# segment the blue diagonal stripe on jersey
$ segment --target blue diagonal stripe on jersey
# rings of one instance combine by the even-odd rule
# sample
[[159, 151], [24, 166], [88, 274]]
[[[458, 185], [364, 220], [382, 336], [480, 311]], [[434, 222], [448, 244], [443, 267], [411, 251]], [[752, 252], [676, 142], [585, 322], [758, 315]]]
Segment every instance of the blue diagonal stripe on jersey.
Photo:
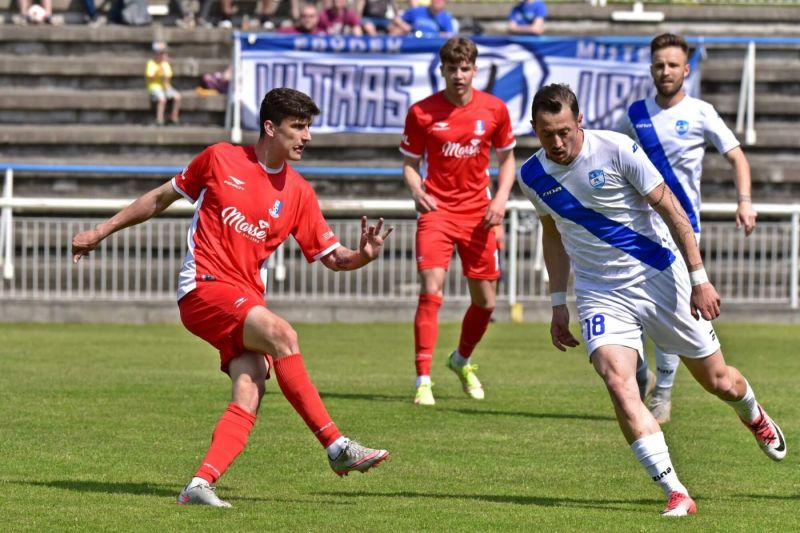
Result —
[[521, 167], [521, 176], [524, 183], [536, 192], [541, 199], [557, 214], [582, 226], [599, 239], [656, 269], [662, 271], [671, 265], [675, 258], [671, 250], [620, 223], [610, 219], [604, 215], [586, 207], [559, 182], [545, 172], [538, 158], [533, 157]]
[[650, 160], [660, 173], [686, 212], [689, 218], [695, 233], [700, 232], [697, 214], [694, 207], [685, 190], [682, 186], [669, 161], [659, 139], [647, 109], [645, 100], [639, 100], [630, 106], [628, 113], [629, 118], [639, 139], [641, 145]]

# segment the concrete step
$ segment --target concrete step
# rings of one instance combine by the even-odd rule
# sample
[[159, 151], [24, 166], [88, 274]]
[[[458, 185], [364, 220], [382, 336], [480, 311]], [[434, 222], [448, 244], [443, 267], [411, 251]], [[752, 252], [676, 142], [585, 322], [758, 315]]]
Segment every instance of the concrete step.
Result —
[[[82, 56], [16, 55], [8, 54], [0, 55], [0, 75], [67, 77], [83, 76], [90, 77], [117, 77], [143, 79], [145, 66], [150, 54], [136, 54], [132, 56], [122, 56], [112, 57], [107, 54], [96, 53]], [[169, 57], [175, 79], [183, 77], [190, 78], [200, 78], [204, 73], [222, 71], [230, 65], [230, 58], [210, 58], [202, 57]]]
[[[765, 94], [756, 92], [754, 112], [763, 120], [765, 115], [787, 118], [800, 114], [800, 95], [794, 94]], [[721, 115], [735, 117], [738, 111], [739, 99], [739, 93], [735, 94], [704, 94], [702, 98], [712, 104]]]
[[[45, 111], [69, 109], [82, 110], [123, 110], [150, 111], [151, 107], [149, 95], [144, 88], [136, 91], [102, 90], [87, 91], [39, 89], [0, 88], [0, 109], [12, 109], [32, 111]], [[202, 111], [225, 112], [227, 97], [222, 95], [202, 96], [194, 92], [182, 92], [182, 109], [189, 111]]]
[[194, 57], [225, 59], [230, 58], [232, 48], [232, 31], [213, 28], [188, 29], [156, 25], [137, 27], [114, 25], [92, 28], [81, 25], [53, 26], [23, 26], [5, 25], [0, 27], [0, 54], [55, 56], [105, 55], [107, 61], [112, 62], [126, 55], [135, 54], [146, 60], [151, 53], [150, 47], [153, 41], [167, 41], [173, 58]]
[[[747, 5], [715, 5], [708, 3], [704, 5], [694, 5], [674, 3], [645, 3], [645, 11], [659, 11], [665, 14], [665, 22], [686, 21], [706, 22], [711, 20], [723, 23], [731, 22], [750, 23], [780, 23], [800, 19], [800, 5], [771, 5], [767, 6]], [[605, 6], [592, 6], [587, 2], [567, 2], [556, 1], [548, 3], [547, 25], [553, 21], [610, 21], [612, 12], [630, 10], [632, 2], [610, 2]], [[470, 16], [480, 19], [504, 18], [516, 2], [496, 2], [476, 0], [457, 0], [448, 3], [448, 10], [457, 16]]]

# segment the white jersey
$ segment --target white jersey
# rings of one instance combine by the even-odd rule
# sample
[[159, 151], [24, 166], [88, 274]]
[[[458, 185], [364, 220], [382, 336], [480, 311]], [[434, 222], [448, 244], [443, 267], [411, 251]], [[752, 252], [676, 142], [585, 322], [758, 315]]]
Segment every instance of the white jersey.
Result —
[[639, 142], [687, 213], [696, 233], [700, 232], [699, 212], [701, 205], [700, 183], [702, 171], [702, 162], [707, 144], [713, 144], [722, 155], [741, 144], [725, 124], [711, 104], [687, 95], [678, 104], [666, 109], [658, 105], [653, 97], [635, 102], [630, 106], [619, 129]]
[[542, 148], [522, 165], [518, 182], [540, 215], [553, 217], [575, 274], [577, 289], [611, 290], [630, 286], [667, 269], [675, 259], [677, 251], [665, 224], [643, 197], [664, 181], [638, 145], [625, 135], [609, 131], [584, 130], [584, 142], [580, 153], [567, 167], [548, 160]]

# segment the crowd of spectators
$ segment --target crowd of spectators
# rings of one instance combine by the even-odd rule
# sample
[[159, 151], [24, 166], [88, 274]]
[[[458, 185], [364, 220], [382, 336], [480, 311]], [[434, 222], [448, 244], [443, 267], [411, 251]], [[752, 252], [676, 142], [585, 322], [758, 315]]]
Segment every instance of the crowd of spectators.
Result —
[[[248, 31], [272, 31], [280, 33], [368, 36], [380, 35], [430, 37], [436, 36], [449, 37], [461, 30], [475, 32], [475, 26], [469, 24], [462, 26], [447, 8], [447, 0], [407, 0], [402, 7], [394, 0], [255, 0], [252, 8], [234, 4], [234, 0], [202, 0], [196, 13], [187, 7], [189, 0], [169, 0], [170, 21], [183, 28], [196, 26], [230, 28], [237, 26]], [[86, 12], [84, 19], [90, 26], [99, 26], [107, 23], [133, 25], [146, 25], [152, 22], [147, 0], [111, 0], [108, 16], [101, 15], [94, 0], [83, 0]], [[543, 33], [547, 9], [544, 0], [522, 0], [512, 8], [508, 15], [507, 32], [513, 34], [539, 35]], [[20, 13], [11, 17], [15, 24], [58, 24], [60, 19], [52, 14], [52, 0], [17, 0]]]
[[[185, 27], [206, 26], [233, 28], [235, 19], [245, 30], [271, 31], [282, 34], [373, 36], [378, 35], [429, 37], [449, 37], [459, 32], [459, 21], [447, 10], [447, 0], [409, 0], [404, 9], [392, 0], [255, 0], [252, 13], [244, 13], [241, 7], [235, 14], [234, 0], [203, 0], [197, 13], [187, 10], [185, 0], [170, 0], [169, 7], [176, 25]], [[166, 42], [157, 42], [153, 44], [153, 57], [148, 60], [145, 67], [146, 88], [155, 111], [155, 122], [157, 126], [180, 123], [179, 115], [181, 102], [180, 92], [172, 87], [172, 68], [169, 62]], [[99, 14], [95, 0], [84, 0], [86, 24], [96, 27], [107, 23], [133, 25], [145, 25], [153, 22], [148, 10], [147, 0], [113, 0], [107, 17]], [[543, 0], [523, 0], [512, 8], [508, 16], [508, 33], [525, 34], [537, 35], [543, 33], [547, 9]], [[17, 0], [19, 11], [11, 20], [17, 24], [56, 24], [52, 10], [52, 0]], [[196, 91], [202, 95], [226, 93], [230, 80], [230, 68], [223, 71], [203, 74]], [[212, 20], [212, 9], [218, 1], [217, 18]]]

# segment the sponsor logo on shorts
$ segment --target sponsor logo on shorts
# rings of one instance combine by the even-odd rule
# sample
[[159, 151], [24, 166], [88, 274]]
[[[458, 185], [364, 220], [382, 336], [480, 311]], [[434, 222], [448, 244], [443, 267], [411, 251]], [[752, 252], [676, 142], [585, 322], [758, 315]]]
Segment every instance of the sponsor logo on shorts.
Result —
[[329, 230], [322, 235], [322, 239], [325, 240], [326, 240], [330, 239], [334, 237], [334, 232], [331, 230]]
[[420, 255], [416, 256], [416, 262], [418, 263], [422, 263], [424, 259], [424, 257]]
[[464, 158], [477, 156], [480, 152], [481, 139], [471, 139], [469, 146], [462, 146], [459, 142], [447, 141], [442, 147], [442, 153], [444, 157]]
[[406, 145], [410, 144], [407, 134], [403, 134], [401, 138], [401, 144]]
[[234, 308], [238, 309], [246, 302], [248, 298], [243, 296], [235, 300], [233, 304]]
[[635, 142], [632, 146], [632, 152], [635, 153], [638, 149], [639, 148], [637, 144]]
[[186, 167], [182, 170], [181, 175], [181, 180], [184, 180], [184, 182], [187, 178], [186, 174], [188, 170], [188, 167]]
[[245, 181], [230, 175], [225, 179], [223, 183], [236, 189], [241, 191], [245, 191], [244, 190]]
[[248, 220], [244, 214], [239, 211], [236, 207], [230, 206], [222, 210], [221, 215], [223, 224], [229, 226], [237, 233], [254, 242], [261, 243], [265, 242], [268, 231], [270, 227], [268, 221], [261, 219], [254, 223]]
[[675, 125], [676, 131], [679, 135], [683, 136], [684, 135], [689, 131], [689, 122], [685, 120], [677, 120]]

